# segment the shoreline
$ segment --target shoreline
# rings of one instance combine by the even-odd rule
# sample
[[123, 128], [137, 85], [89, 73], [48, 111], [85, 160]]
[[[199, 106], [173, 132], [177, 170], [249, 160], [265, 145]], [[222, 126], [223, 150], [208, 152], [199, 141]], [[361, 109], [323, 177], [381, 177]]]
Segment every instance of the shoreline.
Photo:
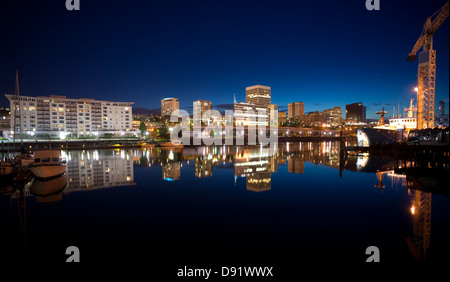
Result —
[[[57, 140], [23, 140], [23, 147], [28, 150], [32, 151], [36, 150], [51, 149], [75, 150], [94, 149], [105, 149], [128, 148], [141, 148], [142, 144], [146, 143], [146, 140], [140, 139], [130, 139], [122, 138], [120, 139], [95, 139]], [[279, 137], [277, 141], [281, 143], [290, 142], [337, 142], [341, 141], [341, 137], [318, 137], [320, 136], [313, 137]], [[1, 152], [19, 152], [22, 146], [20, 141], [16, 141], [14, 147], [12, 141], [2, 140], [2, 146], [0, 149]], [[232, 145], [226, 145], [223, 138], [223, 143], [214, 146], [230, 146], [237, 145], [234, 137]], [[195, 147], [206, 146], [205, 144], [195, 145], [192, 143], [183, 147]], [[245, 139], [243, 146], [244, 145], [248, 145]], [[157, 141], [152, 141], [155, 143], [160, 143]], [[347, 137], [343, 137], [344, 141]], [[155, 148], [159, 147], [157, 144]]]

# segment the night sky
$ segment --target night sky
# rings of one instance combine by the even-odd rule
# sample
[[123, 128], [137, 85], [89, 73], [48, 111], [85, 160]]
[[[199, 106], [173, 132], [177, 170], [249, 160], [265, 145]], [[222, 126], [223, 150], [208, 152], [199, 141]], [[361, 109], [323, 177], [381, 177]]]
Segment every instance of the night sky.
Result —
[[[213, 106], [232, 104], [234, 92], [238, 101], [245, 101], [245, 87], [257, 84], [272, 86], [272, 103], [278, 104], [281, 110], [285, 110], [290, 102], [304, 101], [306, 112], [341, 106], [345, 113], [345, 104], [363, 102], [367, 107], [367, 118], [378, 118], [374, 113], [384, 105], [391, 117], [393, 105], [409, 106], [409, 98], [415, 97], [418, 62], [406, 62], [406, 58], [421, 33], [425, 20], [444, 4], [446, 0], [381, 0], [381, 11], [367, 11], [364, 0], [331, 0], [309, 1], [264, 0], [154, 1], [94, 1], [80, 0], [80, 11], [67, 11], [64, 0], [40, 1], [2, 0], [0, 6], [0, 94], [14, 93], [15, 70], [19, 69], [20, 95], [36, 96], [61, 95], [73, 98], [94, 98], [100, 100], [126, 101], [135, 102], [134, 112], [159, 109], [161, 98], [178, 97], [181, 107], [190, 108], [195, 99], [212, 100]], [[449, 95], [449, 22], [448, 18], [434, 36], [434, 47], [437, 51], [437, 72], [436, 103]], [[9, 106], [7, 99], [2, 95], [0, 106]]]

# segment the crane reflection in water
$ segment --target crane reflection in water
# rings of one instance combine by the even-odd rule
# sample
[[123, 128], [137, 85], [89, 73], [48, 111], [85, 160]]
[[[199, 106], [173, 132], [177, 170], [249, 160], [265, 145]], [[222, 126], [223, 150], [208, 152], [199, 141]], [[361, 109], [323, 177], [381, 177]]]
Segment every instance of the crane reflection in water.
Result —
[[[409, 175], [400, 174], [396, 169], [398, 164], [392, 156], [381, 155], [375, 156], [365, 153], [350, 155], [342, 162], [339, 142], [302, 142], [298, 143], [281, 143], [274, 149], [257, 146], [234, 146], [194, 147], [179, 149], [162, 148], [71, 151], [64, 153], [67, 160], [67, 172], [62, 176], [45, 181], [37, 179], [32, 179], [25, 183], [4, 182], [0, 190], [2, 194], [10, 199], [11, 209], [18, 215], [25, 253], [27, 249], [27, 201], [34, 199], [40, 205], [59, 205], [67, 194], [103, 189], [111, 189], [122, 186], [126, 188], [140, 183], [135, 183], [135, 169], [151, 170], [159, 166], [162, 172], [160, 179], [182, 184], [182, 172], [191, 171], [197, 179], [215, 179], [214, 170], [219, 168], [231, 170], [235, 181], [244, 177], [246, 190], [250, 192], [269, 193], [275, 189], [272, 179], [273, 174], [288, 172], [291, 176], [306, 174], [313, 168], [321, 166], [335, 169], [337, 174], [342, 170], [373, 175], [373, 183], [363, 189], [379, 189], [380, 194], [386, 189], [399, 189], [406, 188], [410, 202], [409, 210], [413, 223], [410, 234], [404, 237], [413, 257], [419, 261], [426, 260], [427, 249], [431, 246], [431, 210], [432, 192], [426, 191], [426, 187], [430, 182], [423, 182]], [[194, 168], [184, 170], [184, 166]]]

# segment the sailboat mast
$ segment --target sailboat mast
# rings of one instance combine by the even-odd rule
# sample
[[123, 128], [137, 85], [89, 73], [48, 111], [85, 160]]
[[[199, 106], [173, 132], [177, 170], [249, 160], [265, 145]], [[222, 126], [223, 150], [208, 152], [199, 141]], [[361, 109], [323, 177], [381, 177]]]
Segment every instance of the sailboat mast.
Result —
[[[15, 84], [15, 95], [14, 102], [13, 107], [14, 105], [14, 111], [13, 118], [14, 118], [12, 122], [13, 122], [13, 147], [15, 147], [16, 128], [16, 113], [17, 105], [15, 104], [19, 103], [17, 101], [17, 84]], [[17, 70], [16, 71], [17, 73]]]
[[21, 105], [20, 92], [19, 87], [18, 70], [16, 70], [16, 81], [17, 95], [19, 102], [19, 113], [20, 129], [19, 127], [20, 132], [21, 146], [23, 146], [22, 126], [21, 113], [22, 112]]

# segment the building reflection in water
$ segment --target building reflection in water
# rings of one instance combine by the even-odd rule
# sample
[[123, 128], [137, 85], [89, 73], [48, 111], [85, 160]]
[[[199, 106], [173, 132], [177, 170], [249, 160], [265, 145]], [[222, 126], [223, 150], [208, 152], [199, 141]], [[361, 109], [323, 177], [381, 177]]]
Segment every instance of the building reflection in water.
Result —
[[97, 150], [93, 151], [70, 151], [67, 156], [68, 161], [67, 166], [67, 171], [68, 183], [64, 193], [76, 191], [82, 191], [121, 186], [134, 185], [133, 156], [131, 150]]
[[280, 148], [280, 156], [288, 161], [288, 172], [293, 173], [300, 174], [304, 173], [305, 165], [305, 161], [317, 165], [322, 165], [330, 167], [339, 168], [340, 155], [339, 154], [339, 143], [335, 142], [301, 142], [299, 143], [284, 143]]
[[[246, 177], [246, 190], [258, 192], [268, 191], [272, 189], [271, 174], [278, 171], [278, 165], [287, 164], [289, 173], [301, 174], [305, 172], [305, 162], [363, 173], [369, 173], [375, 175], [373, 186], [379, 189], [381, 194], [386, 187], [384, 178], [389, 177], [390, 188], [407, 188], [412, 198], [411, 213], [413, 217], [412, 235], [406, 238], [412, 254], [418, 260], [425, 260], [426, 252], [430, 245], [431, 219], [431, 193], [423, 191], [417, 181], [407, 180], [407, 176], [395, 172], [396, 163], [391, 155], [383, 155], [372, 157], [367, 153], [360, 153], [348, 156], [343, 164], [341, 164], [339, 142], [323, 142], [319, 143], [305, 142], [303, 143], [281, 143], [272, 151], [268, 148], [256, 146], [233, 146], [184, 148], [181, 153], [173, 152], [154, 148], [142, 151], [136, 151], [135, 162], [150, 166], [160, 162], [163, 168], [163, 180], [176, 180], [180, 178], [181, 168], [181, 162], [194, 162], [196, 177], [200, 178], [212, 176], [213, 172], [213, 167], [221, 165], [233, 169], [235, 178]], [[142, 157], [147, 158], [142, 162]]]
[[199, 178], [211, 177], [213, 172], [212, 167], [213, 169], [213, 162], [211, 157], [209, 156], [202, 156], [195, 160], [195, 176]]
[[[258, 146], [233, 146], [195, 147], [179, 149], [168, 149], [152, 148], [141, 150], [114, 150], [70, 151], [65, 156], [68, 161], [66, 175], [47, 181], [34, 179], [18, 188], [13, 184], [3, 183], [0, 192], [11, 199], [17, 199], [19, 205], [23, 210], [20, 214], [25, 215], [25, 198], [32, 194], [39, 203], [54, 203], [60, 201], [66, 193], [124, 186], [135, 185], [133, 165], [148, 167], [157, 165], [162, 167], [162, 179], [168, 181], [180, 180], [183, 164], [194, 165], [195, 177], [200, 178], [211, 177], [215, 166], [232, 170], [235, 178], [246, 177], [246, 190], [257, 192], [271, 191], [272, 187], [272, 173], [277, 173], [279, 164], [287, 166], [288, 173], [301, 174], [305, 172], [305, 162], [341, 169], [342, 165], [340, 158], [339, 143], [335, 142], [306, 143], [281, 143], [272, 149]], [[411, 199], [409, 208], [413, 221], [410, 235], [406, 239], [412, 254], [417, 260], [425, 260], [427, 251], [430, 246], [431, 220], [431, 205], [432, 195], [427, 188], [430, 181], [421, 182], [419, 178], [397, 173], [396, 168], [396, 163], [391, 156], [381, 156], [371, 157], [367, 152], [346, 157], [343, 169], [363, 173], [371, 173], [374, 177], [373, 187], [380, 188], [381, 193], [390, 182], [391, 188], [400, 186], [407, 188]], [[22, 228], [26, 231], [26, 219], [22, 218]], [[436, 186], [442, 187], [449, 184], [438, 182]], [[384, 181], [387, 176], [390, 181]]]
[[274, 146], [260, 147], [262, 146], [234, 146], [188, 147], [181, 149], [172, 149], [150, 148], [133, 151], [133, 157], [134, 163], [143, 166], [162, 165], [162, 179], [169, 181], [179, 180], [181, 176], [181, 167], [185, 161], [188, 166], [192, 160], [194, 165], [196, 178], [203, 178], [212, 176], [214, 166], [221, 166], [234, 169], [235, 180], [240, 177], [246, 177], [247, 189], [251, 191], [267, 191], [271, 189], [271, 173], [278, 172], [278, 165], [288, 164], [288, 171], [294, 173], [304, 173], [304, 162], [310, 162], [315, 164], [339, 168], [339, 144], [336, 142], [324, 142], [320, 143], [307, 142], [303, 143], [281, 143]]
[[[134, 178], [132, 150], [95, 150], [93, 151], [77, 151], [63, 152], [62, 155], [67, 161], [67, 166], [66, 173], [56, 178], [45, 180], [34, 178], [26, 185], [23, 188], [25, 196], [35, 196], [37, 201], [41, 203], [47, 203], [56, 202], [62, 199], [63, 194], [79, 191], [84, 191], [121, 186], [126, 186], [135, 185]], [[16, 197], [13, 193], [12, 198]]]
[[[351, 170], [355, 169], [359, 172], [364, 172], [375, 173], [378, 183], [374, 184], [374, 187], [380, 188], [381, 193], [386, 187], [382, 178], [386, 175], [390, 180], [391, 188], [397, 188], [402, 187], [408, 189], [408, 194], [411, 198], [411, 205], [409, 208], [412, 218], [412, 233], [404, 237], [409, 247], [411, 253], [415, 260], [420, 261], [425, 261], [427, 257], [427, 250], [431, 244], [431, 217], [432, 195], [431, 191], [448, 195], [448, 191], [449, 181], [447, 177], [448, 171], [435, 172], [439, 170], [428, 168], [415, 168], [410, 161], [404, 166], [396, 165], [397, 161], [390, 156], [384, 156], [370, 157], [368, 153], [354, 155], [353, 159], [348, 159], [347, 167]], [[352, 160], [356, 165], [352, 165]]]
[[169, 181], [175, 181], [180, 179], [181, 171], [181, 162], [170, 162], [166, 163], [163, 163], [162, 166], [162, 176], [164, 180]]
[[234, 173], [235, 177], [246, 177], [246, 187], [248, 191], [261, 192], [271, 190], [271, 173], [277, 171], [276, 148], [266, 148], [254, 146], [255, 147], [242, 147], [241, 149], [237, 148], [234, 159]]

